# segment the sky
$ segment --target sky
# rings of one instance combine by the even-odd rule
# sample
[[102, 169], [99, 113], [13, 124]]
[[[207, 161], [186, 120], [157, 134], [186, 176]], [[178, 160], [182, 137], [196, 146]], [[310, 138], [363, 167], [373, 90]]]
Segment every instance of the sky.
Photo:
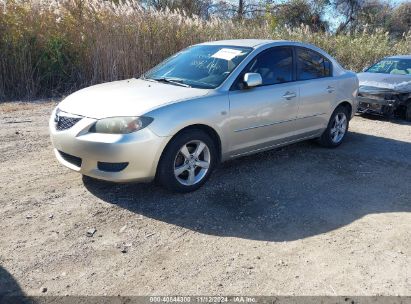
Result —
[[394, 4], [397, 4], [405, 2], [409, 2], [409, 0], [393, 0], [391, 1], [387, 1], [392, 3]]
[[[335, 16], [333, 12], [330, 10], [327, 12], [326, 13], [325, 18], [329, 23], [332, 29], [336, 29], [337, 26], [342, 22], [343, 18], [341, 17]], [[393, 5], [398, 5], [405, 2], [411, 2], [411, 0], [385, 0], [385, 2], [390, 4]], [[228, 0], [233, 3], [238, 3], [238, 0]], [[278, 0], [277, 3], [281, 3], [287, 1], [285, 0]]]

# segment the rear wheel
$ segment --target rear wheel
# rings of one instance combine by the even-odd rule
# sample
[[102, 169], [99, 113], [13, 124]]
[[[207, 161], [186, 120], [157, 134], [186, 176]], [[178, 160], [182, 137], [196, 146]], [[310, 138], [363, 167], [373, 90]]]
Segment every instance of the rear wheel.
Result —
[[348, 130], [349, 124], [348, 112], [345, 106], [338, 106], [333, 113], [328, 124], [327, 128], [319, 139], [319, 143], [323, 146], [332, 148], [340, 145], [343, 141]]
[[190, 192], [196, 190], [205, 183], [214, 168], [217, 158], [216, 148], [212, 139], [202, 130], [192, 130], [184, 131], [172, 140], [166, 149], [160, 161], [157, 176], [160, 183], [169, 190], [177, 192]]

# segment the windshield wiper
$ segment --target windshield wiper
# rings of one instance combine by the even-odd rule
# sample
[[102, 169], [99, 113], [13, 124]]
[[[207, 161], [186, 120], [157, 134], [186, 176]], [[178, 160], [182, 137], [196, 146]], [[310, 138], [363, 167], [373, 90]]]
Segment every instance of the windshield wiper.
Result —
[[191, 86], [183, 82], [183, 80], [175, 78], [171, 78], [163, 77], [161, 78], [143, 78], [146, 80], [153, 80], [158, 82], [169, 83], [176, 85], [178, 85], [184, 87], [191, 87]]

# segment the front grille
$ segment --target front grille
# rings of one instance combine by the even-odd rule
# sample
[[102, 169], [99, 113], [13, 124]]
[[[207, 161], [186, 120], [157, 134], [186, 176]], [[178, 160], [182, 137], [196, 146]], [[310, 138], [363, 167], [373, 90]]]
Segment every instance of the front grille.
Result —
[[81, 167], [82, 161], [82, 159], [78, 157], [62, 152], [63, 151], [58, 151], [62, 157], [63, 159], [72, 164], [78, 167]]
[[69, 129], [74, 126], [77, 122], [79, 122], [82, 118], [73, 117], [63, 116], [57, 116], [56, 119], [57, 123], [56, 124], [56, 129], [60, 131]]

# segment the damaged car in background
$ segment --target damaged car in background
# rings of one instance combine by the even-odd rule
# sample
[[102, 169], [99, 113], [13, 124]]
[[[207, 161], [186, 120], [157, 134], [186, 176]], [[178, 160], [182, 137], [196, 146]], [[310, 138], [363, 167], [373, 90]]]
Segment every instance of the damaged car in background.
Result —
[[359, 91], [359, 107], [358, 112], [363, 113], [379, 114], [388, 117], [395, 115], [406, 119], [411, 122], [411, 55], [403, 55], [401, 56], [394, 56], [385, 58], [358, 74], [359, 82], [360, 86]]

